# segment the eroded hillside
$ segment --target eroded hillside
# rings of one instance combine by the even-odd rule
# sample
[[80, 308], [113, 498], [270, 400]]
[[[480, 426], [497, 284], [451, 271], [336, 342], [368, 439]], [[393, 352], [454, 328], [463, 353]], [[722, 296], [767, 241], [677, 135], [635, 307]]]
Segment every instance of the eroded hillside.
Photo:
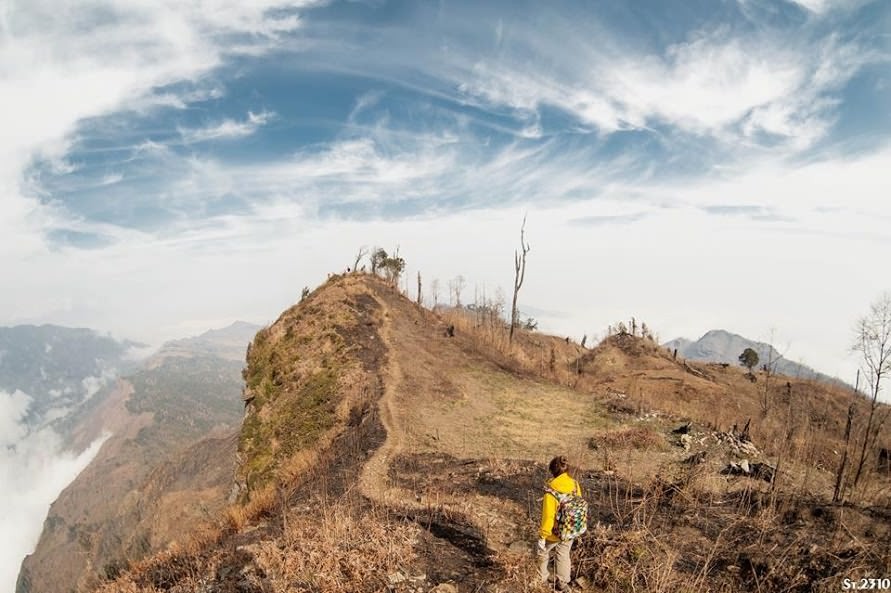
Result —
[[[888, 574], [891, 534], [887, 476], [871, 471], [868, 485], [849, 491], [844, 504], [831, 504], [833, 470], [850, 395], [817, 384], [780, 378], [748, 380], [738, 368], [685, 363], [650, 341], [630, 336], [613, 336], [591, 351], [562, 339], [524, 332], [508, 349], [503, 325], [488, 323], [460, 310], [435, 314], [412, 303], [380, 279], [361, 274], [335, 277], [258, 334], [248, 353], [245, 398], [247, 410], [238, 445], [238, 499], [215, 529], [137, 566], [101, 591], [312, 591], [367, 592], [533, 591], [529, 543], [534, 540], [547, 459], [560, 452], [569, 455], [592, 509], [592, 529], [574, 552], [575, 573], [591, 591], [839, 591], [842, 577]], [[769, 466], [773, 479], [722, 472], [730, 463]]]
[[23, 562], [17, 585], [18, 593], [90, 591], [103, 579], [117, 575], [123, 568], [189, 535], [222, 513], [229, 493], [242, 409], [240, 402], [243, 343], [235, 357], [221, 348], [211, 354], [180, 347], [162, 350], [145, 368], [117, 381], [115, 388], [98, 395], [89, 413], [79, 414], [72, 430], [72, 439], [88, 441], [107, 431], [108, 437], [96, 457], [72, 483], [65, 488], [50, 509], [37, 547]]

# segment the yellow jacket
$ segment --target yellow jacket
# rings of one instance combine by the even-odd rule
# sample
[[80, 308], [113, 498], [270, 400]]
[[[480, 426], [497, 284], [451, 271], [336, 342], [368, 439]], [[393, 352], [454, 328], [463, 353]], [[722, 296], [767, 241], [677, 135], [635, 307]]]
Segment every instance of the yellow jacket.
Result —
[[[550, 542], [560, 541], [558, 537], [552, 534], [558, 503], [553, 495], [545, 493], [542, 505], [542, 515], [539, 536]], [[574, 493], [581, 497], [581, 488], [577, 481], [564, 472], [549, 482], [548, 486], [559, 493]]]

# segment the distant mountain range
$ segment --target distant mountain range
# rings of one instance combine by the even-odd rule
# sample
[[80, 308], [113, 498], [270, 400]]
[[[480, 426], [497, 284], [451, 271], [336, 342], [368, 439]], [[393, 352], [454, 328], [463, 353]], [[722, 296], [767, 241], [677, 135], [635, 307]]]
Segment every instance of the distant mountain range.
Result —
[[772, 361], [773, 372], [793, 377], [812, 379], [844, 386], [848, 386], [845, 382], [837, 378], [819, 372], [808, 366], [785, 359], [771, 344], [754, 341], [734, 333], [719, 329], [709, 331], [696, 341], [678, 337], [663, 344], [669, 350], [677, 349], [678, 355], [686, 359], [710, 362], [727, 363], [739, 365], [739, 356], [747, 348], [751, 348], [757, 352], [759, 359], [758, 369]]
[[11, 327], [0, 327], [0, 390], [9, 393], [21, 391], [31, 398], [25, 422], [31, 427], [59, 418], [85, 402], [133, 363], [127, 360], [129, 350], [142, 345], [129, 341], [119, 341], [89, 329], [63, 327], [51, 325], [22, 325]]
[[[228, 327], [165, 343], [156, 353], [139, 361], [132, 358], [131, 349], [142, 346], [134, 342], [118, 341], [90, 330], [48, 326], [22, 326], [0, 329], [0, 391], [26, 393], [29, 399], [27, 426], [46, 426], [60, 437], [65, 448], [80, 452], [102, 435], [110, 435], [85, 469], [64, 489], [52, 505], [35, 551], [25, 559], [16, 588], [20, 592], [74, 589], [74, 583], [95, 582], [127, 558], [137, 558], [153, 549], [151, 542], [179, 540], [209, 514], [222, 509], [232, 479], [236, 437], [243, 413], [241, 374], [247, 345], [260, 327], [238, 321]], [[211, 454], [227, 463], [196, 462]], [[158, 517], [174, 518], [163, 523]], [[24, 465], [15, 471], [30, 471]]]
[[170, 341], [163, 345], [157, 355], [163, 357], [174, 355], [209, 355], [242, 363], [245, 359], [247, 345], [253, 340], [254, 336], [261, 327], [242, 321], [237, 321], [225, 328], [210, 330], [198, 336]]

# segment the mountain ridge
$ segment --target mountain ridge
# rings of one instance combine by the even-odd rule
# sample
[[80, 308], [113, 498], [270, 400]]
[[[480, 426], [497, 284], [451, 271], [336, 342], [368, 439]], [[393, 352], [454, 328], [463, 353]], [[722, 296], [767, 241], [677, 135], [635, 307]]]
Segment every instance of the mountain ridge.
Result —
[[[878, 571], [891, 553], [876, 544], [891, 535], [891, 518], [873, 510], [891, 506], [891, 499], [866, 500], [848, 490], [843, 533], [836, 539], [826, 533], [839, 520], [832, 502], [833, 469], [844, 446], [843, 420], [851, 404], [860, 419], [867, 404], [844, 389], [803, 378], [753, 384], [739, 366], [680, 360], [650, 338], [613, 334], [591, 349], [568, 340], [519, 329], [510, 341], [502, 319], [483, 320], [471, 310], [429, 311], [410, 301], [387, 281], [367, 274], [335, 275], [257, 334], [247, 354], [245, 409], [237, 456], [238, 502], [228, 508], [218, 530], [187, 547], [157, 555], [99, 589], [103, 593], [147, 593], [159, 588], [174, 591], [355, 592], [532, 591], [528, 543], [537, 537], [537, 509], [550, 457], [561, 452], [571, 455], [573, 470], [597, 522], [573, 552], [578, 575], [598, 590], [617, 593], [663, 583], [663, 590], [685, 590], [691, 582], [712, 590], [811, 591], [814, 581], [835, 588], [842, 577], [867, 565]], [[878, 493], [885, 478], [871, 471]], [[768, 479], [744, 473], [755, 465]], [[851, 534], [866, 547], [851, 549]]]
[[759, 355], [758, 369], [770, 363], [772, 372], [792, 377], [812, 379], [845, 387], [852, 388], [845, 381], [818, 371], [806, 365], [788, 360], [772, 345], [764, 342], [755, 341], [738, 334], [722, 329], [714, 329], [708, 331], [695, 341], [684, 338], [676, 338], [662, 344], [671, 351], [677, 349], [678, 355], [691, 360], [739, 365], [739, 355], [747, 348], [752, 348]]

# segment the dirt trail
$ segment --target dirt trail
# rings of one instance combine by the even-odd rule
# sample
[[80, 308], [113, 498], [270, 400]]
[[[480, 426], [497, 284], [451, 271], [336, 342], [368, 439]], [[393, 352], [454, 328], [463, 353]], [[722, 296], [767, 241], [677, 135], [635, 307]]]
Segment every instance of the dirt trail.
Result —
[[400, 419], [394, 411], [394, 401], [397, 396], [397, 391], [402, 388], [403, 378], [399, 357], [393, 346], [391, 311], [384, 299], [376, 298], [382, 310], [384, 321], [378, 333], [389, 351], [384, 378], [385, 391], [378, 402], [379, 416], [386, 432], [386, 440], [374, 453], [363, 467], [359, 480], [360, 490], [363, 494], [373, 500], [386, 504], [393, 504], [401, 501], [406, 496], [392, 491], [388, 484], [389, 469], [393, 459], [403, 451], [402, 439], [405, 430]]
[[449, 517], [469, 524], [492, 551], [519, 550], [531, 534], [530, 508], [538, 505], [524, 494], [511, 499], [487, 491], [484, 487], [461, 491], [440, 487], [425, 470], [406, 472], [406, 461], [425, 455], [444, 456], [475, 484], [487, 478], [509, 459], [519, 459], [528, 464], [549, 454], [534, 428], [542, 425], [554, 399], [568, 401], [567, 413], [581, 419], [588, 415], [576, 393], [570, 395], [559, 387], [531, 382], [500, 371], [465, 347], [458, 339], [444, 338], [438, 327], [419, 311], [409, 311], [399, 296], [378, 293], [375, 297], [381, 306], [382, 324], [378, 332], [388, 351], [383, 394], [378, 403], [380, 417], [387, 434], [385, 443], [377, 449], [362, 468], [359, 482], [362, 493], [368, 498], [411, 515]]

